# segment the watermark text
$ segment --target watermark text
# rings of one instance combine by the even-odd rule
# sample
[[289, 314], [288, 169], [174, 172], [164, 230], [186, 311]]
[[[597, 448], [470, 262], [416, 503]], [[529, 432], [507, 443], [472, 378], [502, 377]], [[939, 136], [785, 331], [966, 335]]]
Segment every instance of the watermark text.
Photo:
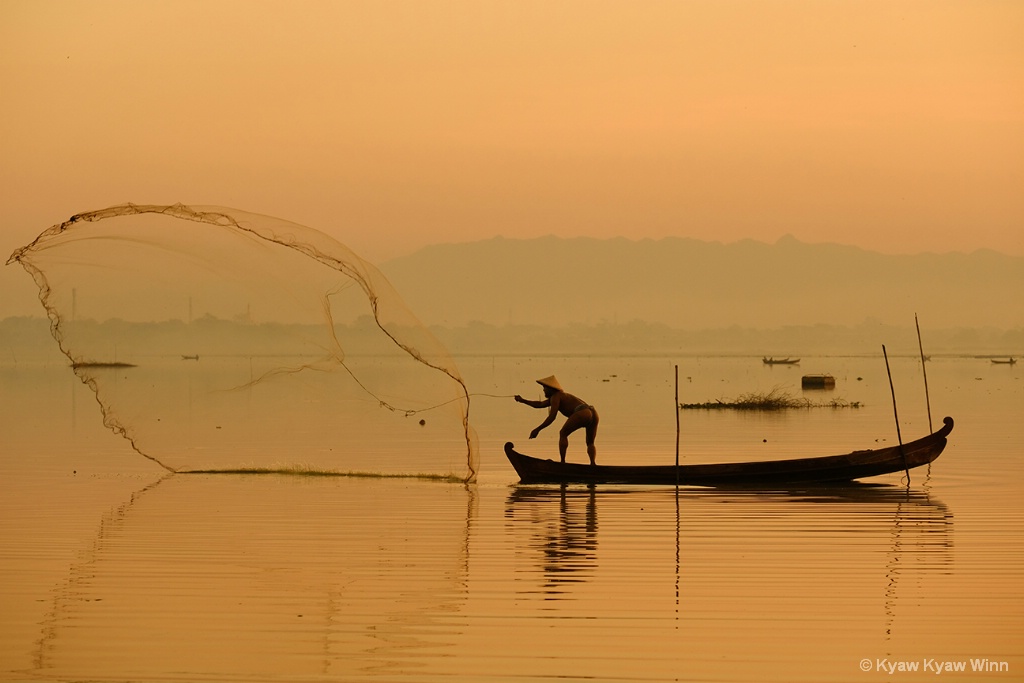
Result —
[[880, 673], [891, 675], [902, 673], [927, 673], [936, 675], [966, 673], [1010, 673], [1009, 662], [984, 658], [948, 659], [925, 657], [918, 659], [867, 658], [860, 660], [859, 667], [862, 671]]

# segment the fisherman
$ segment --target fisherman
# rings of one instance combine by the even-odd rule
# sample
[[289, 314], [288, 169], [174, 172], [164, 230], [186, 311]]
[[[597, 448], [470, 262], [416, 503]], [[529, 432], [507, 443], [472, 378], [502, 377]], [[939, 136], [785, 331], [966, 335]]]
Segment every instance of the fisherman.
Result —
[[517, 394], [514, 398], [516, 402], [522, 403], [534, 408], [550, 408], [545, 421], [530, 432], [529, 439], [535, 439], [540, 431], [552, 424], [559, 412], [567, 418], [559, 433], [559, 449], [561, 462], [565, 463], [568, 444], [568, 436], [578, 429], [585, 428], [587, 451], [591, 464], [596, 465], [596, 449], [595, 442], [599, 420], [599, 416], [594, 406], [586, 403], [579, 398], [564, 391], [554, 375], [536, 381], [542, 386], [545, 399], [540, 401], [528, 400]]

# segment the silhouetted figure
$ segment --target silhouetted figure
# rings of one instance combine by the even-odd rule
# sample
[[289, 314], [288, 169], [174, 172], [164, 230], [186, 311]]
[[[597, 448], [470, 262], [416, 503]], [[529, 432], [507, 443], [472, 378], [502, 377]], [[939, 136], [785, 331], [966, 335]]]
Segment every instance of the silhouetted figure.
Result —
[[591, 465], [596, 464], [596, 449], [595, 442], [599, 419], [596, 409], [579, 398], [564, 391], [554, 375], [537, 381], [543, 388], [545, 399], [541, 401], [528, 400], [517, 394], [514, 398], [518, 402], [536, 408], [549, 408], [549, 413], [543, 423], [531, 431], [529, 439], [534, 439], [545, 428], [551, 424], [559, 413], [568, 418], [559, 433], [559, 450], [561, 461], [565, 463], [569, 435], [580, 428], [586, 429], [586, 439], [587, 451]]

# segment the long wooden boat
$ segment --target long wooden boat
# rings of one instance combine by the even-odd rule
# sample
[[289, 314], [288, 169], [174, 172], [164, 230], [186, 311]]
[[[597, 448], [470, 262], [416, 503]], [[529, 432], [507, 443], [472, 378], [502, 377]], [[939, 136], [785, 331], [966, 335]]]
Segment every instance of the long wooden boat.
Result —
[[806, 484], [848, 481], [907, 470], [931, 463], [942, 453], [954, 424], [952, 417], [945, 417], [943, 426], [934, 433], [909, 443], [872, 450], [860, 450], [841, 455], [768, 461], [729, 463], [643, 466], [615, 465], [593, 465], [578, 463], [566, 463], [531, 457], [517, 452], [511, 442], [505, 443], [505, 453], [523, 484], [560, 483], [662, 485], [715, 486], [748, 486]]
[[763, 357], [763, 364], [774, 365], [778, 364], [781, 365], [789, 365], [798, 364], [801, 360], [798, 358], [794, 359], [790, 358], [776, 359], [772, 357]]

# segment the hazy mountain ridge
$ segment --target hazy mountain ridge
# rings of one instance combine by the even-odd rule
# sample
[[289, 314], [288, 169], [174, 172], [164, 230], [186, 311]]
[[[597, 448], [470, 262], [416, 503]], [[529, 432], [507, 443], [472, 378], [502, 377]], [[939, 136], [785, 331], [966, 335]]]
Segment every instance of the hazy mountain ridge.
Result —
[[[1024, 258], [989, 252], [889, 256], [836, 244], [808, 245], [787, 236], [772, 245], [749, 240], [727, 245], [684, 238], [645, 240], [547, 237], [529, 240], [497, 238], [472, 243], [435, 245], [380, 266], [417, 317], [455, 354], [744, 354], [786, 356], [877, 353], [884, 342], [891, 353], [917, 354], [914, 314], [920, 317], [927, 354], [1024, 355]], [[281, 354], [278, 338], [308, 333], [299, 326], [220, 319], [208, 313], [188, 324], [178, 320], [127, 323], [118, 320], [81, 322], [89, 333], [123, 341], [120, 354]], [[46, 318], [0, 319], [0, 350], [10, 361], [54, 353]], [[371, 323], [366, 317], [338, 330], [349, 353], [361, 349], [361, 328]]]
[[857, 325], [869, 320], [894, 325], [912, 324], [915, 312], [931, 326], [1012, 329], [1024, 324], [1024, 259], [985, 250], [964, 254], [885, 255], [850, 246], [802, 243], [788, 236], [771, 245], [750, 240], [727, 244], [683, 238], [652, 240], [561, 238], [513, 239], [499, 237], [476, 242], [434, 245], [380, 266], [419, 318], [428, 324], [459, 326], [475, 321], [496, 325], [541, 325], [621, 323], [637, 320], [683, 329], [705, 329], [735, 326], [767, 329], [796, 325]]

